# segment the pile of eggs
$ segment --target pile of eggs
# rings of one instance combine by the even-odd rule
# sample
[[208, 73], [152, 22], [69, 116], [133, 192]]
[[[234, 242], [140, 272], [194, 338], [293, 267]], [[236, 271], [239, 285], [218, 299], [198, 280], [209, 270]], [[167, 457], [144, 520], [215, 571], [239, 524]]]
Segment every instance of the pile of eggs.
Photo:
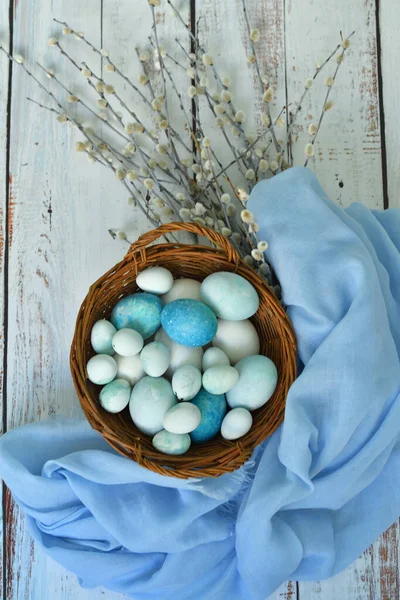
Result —
[[248, 433], [254, 423], [251, 412], [263, 406], [273, 395], [277, 382], [277, 370], [271, 359], [259, 354], [260, 344], [258, 334], [250, 319], [258, 310], [259, 298], [255, 289], [244, 277], [228, 272], [215, 272], [201, 282], [185, 278], [174, 280], [172, 274], [164, 267], [151, 267], [139, 273], [136, 282], [141, 291], [122, 298], [113, 309], [109, 321], [104, 319], [96, 322], [91, 330], [91, 344], [96, 353], [87, 363], [87, 378], [96, 385], [103, 386], [99, 394], [99, 402], [104, 409], [112, 413], [120, 412], [128, 406], [132, 420], [139, 430], [152, 438], [153, 446], [162, 453], [174, 455], [184, 454], [191, 445], [208, 441], [220, 433], [226, 440], [235, 440]]

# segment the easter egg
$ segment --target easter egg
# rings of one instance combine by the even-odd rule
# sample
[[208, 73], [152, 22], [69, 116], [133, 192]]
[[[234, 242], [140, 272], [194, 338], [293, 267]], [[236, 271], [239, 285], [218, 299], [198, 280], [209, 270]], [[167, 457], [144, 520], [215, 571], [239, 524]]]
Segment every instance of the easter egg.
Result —
[[216, 366], [221, 365], [225, 365], [230, 366], [230, 362], [228, 356], [220, 349], [216, 347], [209, 347], [205, 352], [203, 356], [202, 365], [203, 372], [210, 368]]
[[89, 359], [87, 366], [87, 374], [90, 381], [98, 385], [104, 385], [112, 381], [115, 377], [117, 373], [117, 365], [114, 358], [105, 354], [98, 354]]
[[127, 380], [131, 386], [135, 385], [145, 374], [141, 363], [140, 356], [136, 355], [129, 357], [124, 357], [117, 354], [114, 356], [117, 366], [117, 378]]
[[224, 439], [231, 440], [235, 440], [246, 434], [251, 428], [253, 421], [251, 413], [246, 409], [242, 407], [238, 407], [229, 411], [224, 418], [221, 427], [221, 434]]
[[204, 388], [209, 392], [217, 395], [226, 393], [236, 384], [239, 378], [239, 372], [233, 367], [225, 365], [217, 365], [206, 370], [203, 376], [202, 383]]
[[136, 281], [138, 287], [146, 292], [157, 294], [165, 294], [171, 290], [174, 282], [172, 274], [166, 269], [162, 267], [149, 267], [138, 274]]
[[93, 326], [91, 332], [91, 344], [94, 350], [98, 354], [105, 354], [112, 355], [114, 354], [114, 350], [112, 346], [112, 339], [116, 332], [116, 329], [112, 323], [104, 319], [103, 319], [96, 322]]
[[114, 308], [111, 314], [111, 323], [119, 330], [125, 328], [130, 328], [139, 332], [145, 340], [153, 335], [160, 326], [162, 305], [160, 298], [153, 294], [143, 292], [129, 295], [121, 299]]
[[218, 317], [227, 320], [236, 321], [246, 319], [252, 316], [257, 312], [259, 305], [259, 297], [254, 287], [243, 277], [234, 273], [226, 272], [222, 271], [211, 274], [202, 282], [201, 286], [200, 295], [202, 302], [209, 306]]
[[190, 433], [200, 424], [201, 418], [201, 413], [198, 407], [189, 402], [185, 402], [176, 405], [169, 409], [165, 415], [163, 422], [164, 429], [172, 433], [181, 434]]
[[196, 396], [200, 389], [202, 384], [202, 376], [200, 370], [196, 367], [192, 365], [183, 365], [176, 370], [172, 378], [172, 387], [175, 394], [179, 400], [187, 401], [192, 399]]
[[115, 352], [122, 356], [128, 357], [133, 356], [139, 353], [143, 347], [143, 338], [140, 333], [132, 329], [123, 328], [117, 331], [113, 338], [112, 343], [113, 348]]
[[133, 421], [139, 430], [148, 435], [153, 435], [162, 430], [164, 417], [166, 413], [172, 406], [176, 404], [176, 399], [169, 381], [161, 377], [154, 378], [149, 376], [145, 376], [136, 384], [132, 391], [129, 404], [130, 413]]
[[196, 347], [208, 344], [213, 338], [217, 330], [217, 320], [211, 309], [203, 303], [199, 301], [191, 299], [180, 299], [167, 304], [162, 311], [161, 316], [161, 322], [164, 329], [168, 336], [174, 341], [179, 344], [191, 347]]
[[128, 382], [122, 379], [115, 379], [103, 387], [99, 395], [99, 400], [102, 407], [110, 413], [117, 413], [123, 410], [129, 403], [131, 392], [131, 388]]
[[256, 330], [253, 324], [249, 320], [237, 321], [232, 321], [219, 319], [217, 332], [212, 342], [213, 346], [222, 350], [228, 357], [232, 365], [235, 365], [238, 361], [247, 356], [255, 355], [260, 352], [260, 341]]
[[201, 283], [193, 279], [185, 278], [175, 280], [173, 285], [170, 291], [166, 294], [161, 297], [162, 302], [165, 305], [175, 300], [180, 299], [189, 299], [200, 300], [200, 291]]
[[167, 346], [170, 351], [170, 365], [167, 371], [167, 376], [172, 377], [175, 371], [180, 367], [187, 364], [195, 366], [200, 370], [203, 356], [203, 351], [202, 347], [189, 347], [173, 342], [161, 327], [155, 335], [155, 340], [161, 342]]
[[170, 352], [167, 346], [160, 342], [154, 342], [150, 343], [144, 347], [140, 355], [141, 364], [145, 373], [153, 377], [159, 377], [167, 371], [170, 363]]
[[172, 455], [180, 455], [185, 453], [190, 448], [191, 442], [191, 437], [187, 434], [179, 434], [171, 433], [165, 430], [162, 430], [156, 434], [153, 438], [152, 443], [154, 448], [165, 454]]
[[193, 443], [199, 443], [207, 441], [213, 438], [219, 433], [222, 422], [227, 410], [226, 400], [224, 395], [212, 395], [203, 388], [200, 391], [192, 401], [192, 403], [200, 409], [201, 417], [201, 421], [197, 428], [190, 433], [191, 438]]
[[237, 363], [235, 367], [239, 373], [239, 379], [237, 383], [227, 394], [227, 402], [231, 408], [240, 407], [246, 408], [249, 410], [254, 410], [264, 405], [274, 393], [276, 387], [278, 376], [276, 366], [269, 358], [259, 355], [245, 357]]

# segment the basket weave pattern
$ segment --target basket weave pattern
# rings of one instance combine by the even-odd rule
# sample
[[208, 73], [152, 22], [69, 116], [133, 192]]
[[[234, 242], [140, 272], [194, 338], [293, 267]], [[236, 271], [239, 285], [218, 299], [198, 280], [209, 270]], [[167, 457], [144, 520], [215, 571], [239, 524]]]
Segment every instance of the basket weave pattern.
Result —
[[[283, 419], [287, 392], [296, 375], [296, 342], [292, 326], [279, 302], [260, 276], [246, 264], [226, 238], [212, 230], [193, 223], [169, 223], [142, 235], [131, 247], [124, 259], [92, 285], [79, 311], [70, 356], [70, 363], [73, 380], [81, 405], [91, 426], [99, 432], [115, 450], [145, 467], [160, 474], [182, 478], [210, 476], [217, 476], [237, 469], [249, 459], [255, 447], [276, 430]], [[261, 347], [260, 353], [270, 357], [277, 366], [279, 376], [277, 386], [273, 396], [264, 406], [253, 412], [253, 426], [245, 436], [235, 441], [224, 440], [220, 435], [204, 444], [193, 445], [186, 454], [179, 456], [170, 456], [162, 454], [153, 448], [151, 438], [140, 432], [132, 422], [128, 408], [117, 414], [110, 414], [102, 408], [98, 400], [100, 388], [87, 379], [86, 364], [94, 353], [90, 342], [91, 328], [97, 320], [109, 317], [114, 306], [122, 297], [137, 291], [136, 276], [144, 269], [155, 265], [167, 268], [175, 278], [184, 277], [202, 280], [211, 273], [222, 271], [235, 272], [247, 279], [257, 290], [261, 303], [255, 316], [251, 319], [260, 337]], [[165, 234], [180, 230], [208, 238], [216, 247], [173, 243], [150, 245]]]

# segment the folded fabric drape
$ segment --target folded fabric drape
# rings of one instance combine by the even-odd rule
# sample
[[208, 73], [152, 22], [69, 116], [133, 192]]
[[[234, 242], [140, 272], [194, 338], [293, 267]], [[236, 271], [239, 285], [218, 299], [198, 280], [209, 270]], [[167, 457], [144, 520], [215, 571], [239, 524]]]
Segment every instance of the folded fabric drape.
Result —
[[239, 470], [216, 479], [180, 480], [160, 476], [115, 453], [86, 422], [57, 420], [31, 424], [5, 434], [0, 441], [0, 474], [27, 515], [32, 534], [45, 551], [77, 576], [84, 587], [104, 586], [139, 600], [263, 600], [287, 579], [316, 580], [330, 577], [347, 566], [400, 515], [400, 210], [371, 211], [356, 203], [345, 210], [329, 201], [311, 171], [296, 167], [255, 186], [248, 205], [260, 227], [260, 238], [269, 241], [268, 257], [281, 283], [284, 302], [298, 338], [299, 375], [289, 392], [284, 423], [278, 431], [256, 449], [250, 462]]

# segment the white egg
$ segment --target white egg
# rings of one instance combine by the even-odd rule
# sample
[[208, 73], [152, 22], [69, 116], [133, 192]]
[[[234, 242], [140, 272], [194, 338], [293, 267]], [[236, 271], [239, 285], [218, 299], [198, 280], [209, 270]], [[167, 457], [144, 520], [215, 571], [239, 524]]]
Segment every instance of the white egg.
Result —
[[160, 342], [151, 342], [143, 348], [140, 358], [143, 369], [147, 374], [153, 377], [158, 377], [164, 374], [168, 369], [170, 362], [170, 352], [167, 346]]
[[123, 379], [115, 379], [103, 387], [99, 395], [99, 400], [102, 407], [110, 413], [117, 413], [125, 409], [130, 400], [131, 388], [128, 382]]
[[200, 300], [200, 293], [201, 283], [193, 279], [185, 278], [175, 280], [173, 285], [171, 289], [167, 294], [163, 295], [161, 299], [164, 305], [169, 303], [178, 299], [188, 299]]
[[156, 294], [165, 294], [171, 290], [174, 282], [172, 274], [166, 269], [162, 267], [149, 267], [137, 275], [136, 282], [138, 287], [144, 291]]
[[212, 342], [213, 346], [223, 350], [228, 357], [233, 366], [244, 357], [258, 354], [260, 350], [260, 341], [256, 329], [250, 320], [234, 321], [219, 319], [217, 332]]
[[251, 429], [253, 421], [251, 413], [246, 408], [238, 407], [229, 411], [224, 418], [221, 427], [221, 434], [224, 439], [231, 440], [235, 440], [243, 436]]
[[230, 362], [228, 356], [220, 348], [214, 347], [209, 347], [204, 353], [202, 362], [202, 366], [203, 372], [210, 368], [216, 366], [221, 365], [225, 365], [230, 366]]
[[178, 404], [168, 410], [164, 417], [163, 424], [165, 430], [171, 432], [169, 433], [183, 434], [192, 432], [200, 423], [201, 419], [201, 413], [199, 408], [190, 402]]
[[179, 400], [187, 401], [192, 399], [196, 396], [200, 389], [202, 384], [202, 378], [200, 370], [196, 367], [192, 365], [183, 365], [176, 370], [172, 378], [172, 387], [175, 394]]
[[130, 413], [133, 421], [139, 430], [148, 435], [153, 435], [163, 429], [163, 422], [165, 415], [170, 408], [176, 404], [176, 399], [169, 381], [161, 377], [154, 378], [147, 375], [139, 381], [132, 390], [129, 406]]
[[155, 341], [158, 341], [166, 345], [170, 351], [170, 365], [167, 371], [167, 375], [172, 378], [173, 375], [177, 368], [186, 364], [190, 364], [197, 367], [200, 371], [201, 367], [203, 354], [203, 350], [201, 346], [197, 347], [189, 347], [181, 345], [171, 340], [162, 328], [160, 328], [155, 335]]
[[203, 386], [209, 393], [217, 395], [224, 394], [233, 388], [239, 380], [239, 372], [233, 367], [225, 365], [217, 365], [206, 370], [202, 380]]
[[113, 338], [112, 343], [113, 348], [116, 353], [122, 356], [127, 357], [133, 356], [137, 354], [142, 350], [144, 342], [143, 338], [140, 333], [132, 329], [124, 328], [116, 332]]
[[132, 387], [134, 385], [145, 375], [140, 359], [140, 355], [136, 355], [129, 357], [124, 357], [117, 354], [114, 356], [117, 366], [117, 378], [124, 379], [128, 381]]
[[88, 379], [92, 382], [98, 385], [104, 385], [112, 381], [115, 377], [117, 373], [117, 365], [114, 358], [105, 354], [97, 354], [90, 359], [87, 364], [87, 369]]
[[91, 332], [91, 344], [96, 353], [101, 354], [114, 355], [114, 350], [112, 346], [112, 341], [113, 337], [117, 331], [113, 324], [105, 319], [103, 319], [96, 322], [93, 326]]

